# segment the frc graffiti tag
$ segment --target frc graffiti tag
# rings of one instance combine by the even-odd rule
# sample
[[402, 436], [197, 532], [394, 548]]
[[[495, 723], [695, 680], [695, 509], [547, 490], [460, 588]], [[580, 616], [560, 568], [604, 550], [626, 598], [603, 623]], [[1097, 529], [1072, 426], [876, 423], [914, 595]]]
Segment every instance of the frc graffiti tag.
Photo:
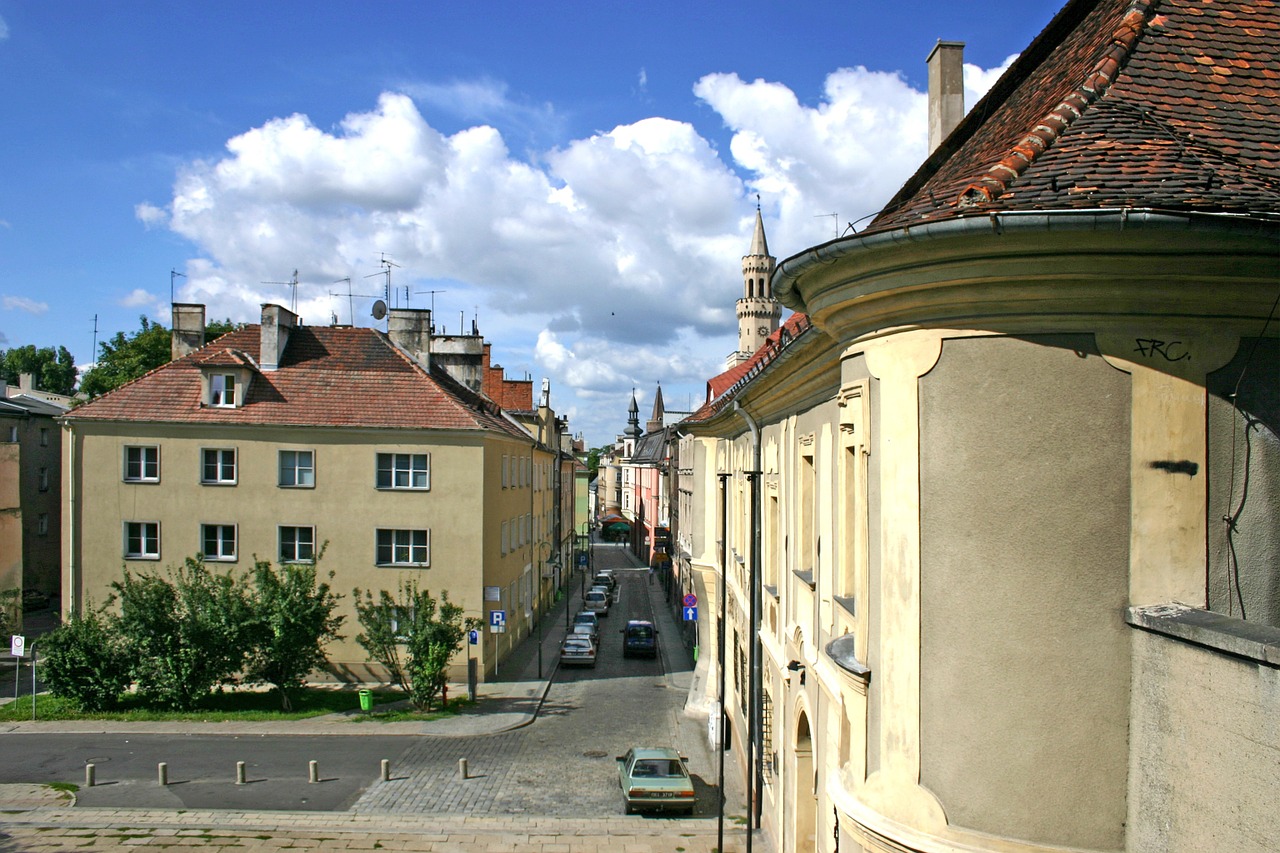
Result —
[[1147, 358], [1161, 357], [1170, 362], [1174, 362], [1191, 359], [1191, 355], [1182, 342], [1178, 341], [1168, 342], [1156, 339], [1135, 339], [1137, 346], [1135, 351]]

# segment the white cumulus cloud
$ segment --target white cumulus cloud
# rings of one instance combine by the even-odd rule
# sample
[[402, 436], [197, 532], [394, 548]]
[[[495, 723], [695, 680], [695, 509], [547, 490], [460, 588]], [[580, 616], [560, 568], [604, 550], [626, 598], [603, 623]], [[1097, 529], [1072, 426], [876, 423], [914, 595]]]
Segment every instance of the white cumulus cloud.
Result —
[[[835, 229], [877, 211], [926, 156], [927, 99], [896, 74], [846, 67], [830, 74], [816, 103], [806, 103], [782, 83], [712, 73], [693, 84], [693, 93], [718, 114], [733, 136], [728, 153], [720, 151], [689, 122], [648, 117], [538, 152], [512, 154], [497, 124], [479, 123], [448, 135], [433, 127], [409, 93], [386, 92], [369, 111], [351, 113], [334, 129], [322, 129], [300, 113], [274, 119], [229, 139], [222, 157], [185, 164], [167, 204], [140, 203], [135, 215], [149, 226], [164, 224], [199, 247], [201, 257], [188, 260], [178, 299], [208, 304], [210, 316], [252, 321], [265, 300], [289, 305], [296, 295], [286, 283], [298, 269], [297, 307], [308, 323], [366, 321], [369, 298], [383, 288], [380, 260], [390, 258], [394, 303], [424, 307], [434, 298], [439, 322], [474, 318], [507, 368], [550, 376], [560, 409], [595, 441], [615, 434], [633, 386], [649, 392], [661, 380], [667, 399], [697, 397], [736, 344], [735, 300], [742, 294], [739, 261], [749, 246], [756, 194], [761, 195], [771, 251], [780, 258], [835, 236]], [[415, 87], [412, 94], [427, 103], [507, 117], [524, 109], [529, 122], [555, 110], [518, 106], [501, 83], [484, 82]], [[989, 86], [1000, 69], [965, 68], [972, 93]]]
[[47, 303], [33, 300], [25, 297], [7, 296], [0, 297], [0, 302], [6, 310], [19, 310], [38, 315], [46, 313], [49, 307]]

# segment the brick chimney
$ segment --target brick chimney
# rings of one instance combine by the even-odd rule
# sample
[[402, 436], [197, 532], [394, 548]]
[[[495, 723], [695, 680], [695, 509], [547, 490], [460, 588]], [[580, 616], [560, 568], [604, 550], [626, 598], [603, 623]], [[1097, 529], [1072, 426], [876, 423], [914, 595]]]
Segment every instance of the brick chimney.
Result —
[[205, 306], [200, 304], [186, 304], [174, 303], [172, 308], [171, 360], [175, 361], [202, 347], [205, 341]]
[[260, 336], [259, 368], [264, 372], [276, 371], [286, 348], [290, 332], [298, 325], [298, 316], [281, 306], [263, 303]]
[[939, 40], [927, 58], [928, 74], [929, 153], [937, 149], [962, 119], [965, 113], [963, 75], [963, 57], [964, 43]]

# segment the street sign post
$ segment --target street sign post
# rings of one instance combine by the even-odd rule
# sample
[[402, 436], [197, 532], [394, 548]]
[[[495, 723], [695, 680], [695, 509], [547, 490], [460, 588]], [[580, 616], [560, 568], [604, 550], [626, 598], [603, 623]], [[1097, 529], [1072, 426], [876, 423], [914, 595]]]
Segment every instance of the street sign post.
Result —
[[506, 626], [506, 612], [503, 610], [492, 610], [489, 615], [489, 625], [491, 633], [504, 633]]
[[479, 632], [476, 630], [469, 630], [468, 633], [468, 641], [470, 645], [477, 645], [479, 641]]
[[682, 603], [684, 607], [695, 607], [697, 604], [697, 598], [695, 594], [691, 593], [687, 593], [683, 596]]
[[25, 637], [22, 635], [11, 635], [11, 656], [20, 658], [25, 656]]
[[[698, 608], [695, 606], [687, 606], [683, 608], [683, 617], [684, 621], [697, 621], [698, 617]], [[687, 599], [690, 596], [686, 596]]]

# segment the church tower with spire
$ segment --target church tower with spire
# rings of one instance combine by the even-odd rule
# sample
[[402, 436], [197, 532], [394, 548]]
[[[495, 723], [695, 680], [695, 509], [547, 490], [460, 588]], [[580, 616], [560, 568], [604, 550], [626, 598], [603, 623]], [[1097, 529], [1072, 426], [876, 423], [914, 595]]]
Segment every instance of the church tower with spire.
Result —
[[772, 295], [771, 278], [776, 266], [776, 259], [769, 254], [760, 208], [757, 204], [754, 233], [749, 254], [742, 257], [743, 295], [735, 304], [739, 327], [738, 350], [727, 359], [729, 368], [749, 359], [778, 327], [781, 315], [781, 305]]

